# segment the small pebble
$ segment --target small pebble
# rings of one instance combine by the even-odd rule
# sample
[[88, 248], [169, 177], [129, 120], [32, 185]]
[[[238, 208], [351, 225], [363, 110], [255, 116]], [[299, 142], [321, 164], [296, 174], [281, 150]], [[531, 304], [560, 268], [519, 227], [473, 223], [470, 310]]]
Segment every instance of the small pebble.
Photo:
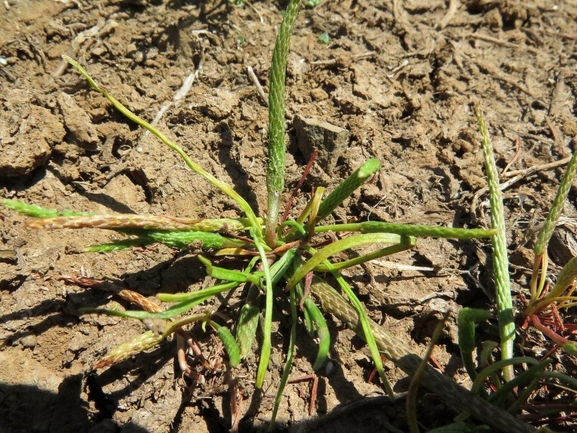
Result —
[[334, 368], [334, 364], [329, 360], [325, 366], [325, 375], [328, 376], [333, 372]]
[[315, 100], [320, 101], [328, 99], [329, 95], [321, 88], [315, 88], [310, 91], [310, 96]]
[[34, 349], [37, 343], [37, 337], [34, 335], [27, 335], [20, 340], [20, 342], [24, 348], [27, 348]]

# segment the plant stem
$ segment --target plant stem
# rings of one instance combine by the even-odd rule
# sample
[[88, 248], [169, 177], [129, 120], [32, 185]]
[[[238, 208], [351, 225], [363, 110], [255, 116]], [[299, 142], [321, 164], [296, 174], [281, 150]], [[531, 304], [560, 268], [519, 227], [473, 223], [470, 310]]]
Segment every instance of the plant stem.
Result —
[[[501, 344], [501, 360], [507, 360], [513, 357], [515, 333], [515, 327], [510, 286], [505, 224], [502, 193], [499, 187], [499, 179], [492, 145], [480, 106], [475, 105], [475, 111], [482, 137], [482, 146], [490, 193], [491, 215], [491, 228], [496, 229], [498, 233], [492, 237], [493, 249], [493, 259], [498, 322]], [[507, 364], [502, 371], [506, 381], [511, 381], [514, 377], [513, 364]]]
[[550, 211], [543, 227], [539, 233], [534, 250], [535, 255], [544, 255], [557, 222], [562, 213], [563, 209], [565, 203], [574, 178], [577, 171], [577, 151], [572, 156], [572, 157], [563, 176], [555, 198]]
[[274, 49], [270, 74], [269, 111], [269, 156], [267, 176], [268, 203], [266, 229], [266, 241], [269, 247], [274, 248], [277, 240], [276, 227], [278, 222], [281, 194], [284, 188], [286, 144], [285, 139], [285, 91], [286, 69], [290, 38], [297, 16], [301, 0], [291, 0], [286, 10], [279, 32]]
[[[577, 170], [577, 151], [572, 156], [572, 157], [563, 176], [555, 198], [550, 211], [541, 230], [540, 231], [534, 249], [534, 260], [533, 273], [531, 281], [531, 301], [534, 302], [540, 298], [545, 285], [548, 259], [547, 256], [547, 247], [559, 218], [561, 215], [570, 189]], [[575, 138], [571, 142], [575, 145]]]

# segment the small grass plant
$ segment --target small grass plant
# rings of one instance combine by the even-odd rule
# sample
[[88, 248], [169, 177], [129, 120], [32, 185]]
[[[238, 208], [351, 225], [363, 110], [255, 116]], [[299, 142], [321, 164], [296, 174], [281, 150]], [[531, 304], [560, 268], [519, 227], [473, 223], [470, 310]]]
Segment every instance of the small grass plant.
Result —
[[[577, 258], [571, 259], [561, 270], [552, 289], [548, 291], [547, 265], [548, 261], [547, 248], [552, 234], [561, 214], [577, 170], [577, 153], [573, 153], [559, 186], [554, 201], [542, 227], [539, 231], [533, 250], [534, 256], [533, 270], [529, 289], [530, 297], [528, 301], [523, 299], [525, 307], [518, 317], [525, 321], [519, 328], [516, 324], [512, 301], [503, 199], [500, 189], [498, 174], [489, 133], [480, 106], [476, 105], [474, 110], [478, 121], [485, 164], [489, 185], [491, 209], [491, 227], [497, 232], [492, 238], [496, 311], [500, 342], [485, 341], [479, 357], [480, 373], [476, 369], [473, 354], [475, 350], [475, 324], [492, 318], [490, 311], [466, 308], [460, 311], [458, 320], [459, 330], [459, 345], [464, 365], [473, 383], [472, 392], [485, 396], [488, 401], [513, 413], [517, 412], [524, 406], [532, 411], [532, 418], [541, 423], [551, 420], [552, 424], [574, 423], [577, 418], [577, 381], [574, 377], [551, 370], [553, 359], [547, 356], [540, 360], [526, 356], [514, 356], [514, 342], [517, 333], [531, 324], [552, 341], [552, 348], [548, 355], [560, 349], [568, 356], [577, 356], [577, 344], [559, 333], [576, 334], [574, 324], [563, 324], [559, 311], [576, 306], [577, 297], [573, 295], [577, 278]], [[543, 399], [542, 404], [532, 404], [536, 396], [548, 389], [555, 398]], [[496, 348], [500, 348], [500, 360], [495, 362], [491, 356]]]
[[[323, 309], [332, 302], [331, 282], [338, 286], [350, 308], [343, 315], [357, 315], [357, 330], [367, 343], [374, 364], [388, 393], [394, 395], [385, 377], [381, 357], [383, 339], [340, 270], [413, 247], [418, 236], [460, 239], [493, 238], [496, 294], [496, 313], [499, 327], [501, 360], [491, 362], [491, 355], [498, 344], [490, 345], [481, 356], [483, 369], [478, 372], [475, 363], [475, 324], [491, 317], [488, 311], [464, 309], [459, 317], [460, 346], [466, 369], [474, 382], [473, 391], [494, 405], [516, 413], [537, 389], [553, 382], [573, 393], [577, 386], [573, 378], [549, 371], [550, 361], [514, 356], [514, 339], [517, 331], [510, 287], [502, 200], [488, 133], [480, 109], [475, 109], [480, 126], [491, 197], [491, 230], [372, 222], [345, 224], [323, 224], [333, 211], [358, 188], [379, 172], [380, 162], [370, 158], [328, 194], [323, 187], [318, 186], [296, 219], [287, 218], [289, 204], [283, 203], [286, 147], [285, 104], [286, 65], [290, 39], [301, 1], [291, 0], [286, 9], [274, 50], [270, 75], [267, 187], [268, 194], [266, 216], [257, 214], [245, 199], [229, 185], [214, 176], [194, 161], [177, 145], [156, 128], [134, 114], [98, 84], [80, 64], [69, 57], [64, 58], [124, 116], [149, 131], [179, 156], [194, 173], [234, 200], [243, 215], [238, 218], [190, 219], [161, 216], [122, 214], [94, 215], [72, 211], [58, 211], [4, 199], [4, 206], [34, 218], [27, 223], [31, 228], [104, 228], [123, 234], [125, 238], [111, 243], [89, 247], [88, 251], [110, 253], [116, 250], [161, 243], [182, 250], [193, 244], [204, 252], [197, 256], [217, 283], [201, 290], [180, 294], [159, 293], [156, 298], [164, 304], [160, 306], [133, 292], [120, 290], [116, 292], [142, 309], [125, 311], [85, 308], [84, 313], [113, 315], [142, 321], [148, 328], [140, 336], [110, 351], [95, 367], [102, 368], [119, 362], [157, 345], [172, 334], [179, 336], [189, 324], [199, 322], [214, 329], [224, 344], [232, 368], [250, 353], [255, 337], [259, 336], [259, 361], [255, 376], [255, 388], [262, 389], [268, 369], [272, 347], [274, 302], [288, 303], [292, 323], [285, 364], [272, 415], [274, 421], [289, 374], [295, 349], [297, 321], [303, 320], [309, 332], [318, 338], [318, 354], [313, 366], [316, 371], [324, 365], [331, 344]], [[573, 307], [577, 299], [572, 293], [577, 272], [577, 260], [571, 260], [560, 274], [552, 290], [547, 292], [547, 263], [546, 246], [562, 208], [577, 165], [574, 157], [569, 166], [535, 250], [535, 269], [531, 286], [531, 296], [524, 313], [527, 321], [542, 331], [566, 352], [576, 354], [575, 344], [542, 323], [543, 313]], [[213, 296], [239, 287], [247, 287], [247, 297], [232, 326], [221, 323], [217, 315], [209, 311], [198, 312], [195, 308]], [[342, 261], [333, 260], [340, 253], [372, 245], [373, 252]], [[219, 259], [233, 256], [238, 267], [221, 267]], [[498, 428], [503, 426], [489, 416], [482, 421]], [[509, 431], [532, 431], [530, 426], [520, 424]], [[311, 288], [320, 301], [320, 308], [310, 295]], [[493, 388], [484, 386], [491, 381]], [[186, 363], [180, 366], [186, 372]]]

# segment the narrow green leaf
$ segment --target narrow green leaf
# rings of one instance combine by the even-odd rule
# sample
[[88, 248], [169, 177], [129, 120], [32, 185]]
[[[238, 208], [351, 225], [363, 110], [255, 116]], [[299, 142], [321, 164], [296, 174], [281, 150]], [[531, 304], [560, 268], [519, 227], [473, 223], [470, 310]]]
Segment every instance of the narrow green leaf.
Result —
[[472, 385], [471, 392], [478, 394], [482, 388], [485, 380], [488, 376], [500, 370], [505, 370], [508, 365], [521, 364], [526, 363], [532, 365], [539, 364], [539, 361], [531, 357], [514, 357], [516, 358], [503, 359], [494, 363], [489, 365], [480, 372]]
[[133, 239], [123, 239], [119, 240], [109, 243], [94, 245], [89, 246], [84, 249], [85, 252], [99, 252], [103, 253], [112, 252], [131, 249], [132, 248], [145, 246], [150, 244], [155, 243], [155, 241], [147, 238], [137, 238]]
[[523, 389], [524, 385], [531, 382], [543, 372], [543, 370], [551, 365], [552, 361], [553, 360], [547, 359], [529, 367], [527, 370], [519, 374], [519, 376], [504, 384], [495, 392], [490, 395], [487, 400], [495, 405], [499, 405], [499, 402], [508, 399], [514, 391], [516, 389]]
[[288, 379], [292, 365], [292, 362], [294, 354], [296, 335], [297, 314], [296, 303], [297, 305], [296, 296], [296, 288], [292, 288], [290, 294], [291, 326], [288, 349], [282, 376], [281, 375], [281, 380], [276, 393], [271, 420], [269, 427], [269, 432], [273, 429], [280, 404]]
[[327, 258], [347, 249], [367, 245], [373, 245], [381, 243], [394, 244], [398, 244], [402, 242], [401, 236], [393, 234], [379, 233], [363, 234], [348, 237], [340, 240], [328, 245], [317, 252], [297, 270], [287, 283], [287, 289], [291, 288], [307, 274], [323, 262]]
[[190, 310], [197, 305], [203, 302], [213, 295], [207, 295], [207, 296], [193, 300], [181, 302], [162, 312], [152, 312], [128, 310], [124, 311], [94, 308], [82, 308], [78, 310], [82, 314], [98, 314], [143, 320], [148, 319], [169, 319], [186, 312]]
[[224, 291], [232, 289], [238, 286], [240, 284], [237, 282], [229, 282], [210, 287], [200, 290], [188, 293], [178, 293], [174, 294], [168, 293], [158, 293], [157, 297], [160, 301], [167, 302], [184, 302], [193, 301], [201, 299], [204, 300], [208, 298]]
[[225, 281], [242, 283], [248, 281], [250, 278], [252, 281], [251, 275], [238, 271], [215, 266], [209, 260], [202, 256], [198, 254], [198, 258], [206, 267], [207, 274], [216, 279]]
[[331, 263], [327, 260], [325, 260], [325, 264], [329, 269], [341, 288], [348, 298], [351, 304], [356, 310], [363, 332], [364, 337], [370, 352], [377, 371], [384, 387], [387, 393], [392, 400], [394, 400], [394, 392], [389, 382], [384, 374], [383, 366], [378, 347], [376, 343], [375, 338], [371, 329], [368, 317], [364, 309], [363, 305], [339, 272], [331, 268]]
[[86, 216], [91, 215], [88, 213], [71, 211], [69, 210], [59, 211], [55, 209], [44, 208], [40, 206], [27, 204], [16, 200], [8, 199], [3, 199], [1, 203], [6, 208], [30, 217], [39, 218], [50, 218], [62, 216]]
[[316, 358], [313, 366], [313, 370], [316, 371], [320, 369], [324, 364], [327, 358], [330, 347], [330, 334], [327, 323], [322, 313], [316, 304], [312, 300], [309, 296], [304, 300], [304, 307], [311, 320], [319, 340], [319, 346]]
[[485, 321], [491, 318], [491, 314], [489, 311], [485, 310], [469, 308], [463, 308], [459, 311], [458, 320], [458, 336], [459, 346], [462, 352], [472, 352], [475, 348], [475, 327], [477, 322]]
[[272, 346], [272, 318], [274, 297], [273, 286], [273, 277], [265, 251], [265, 246], [255, 238], [255, 245], [258, 251], [265, 276], [265, 305], [263, 325], [263, 336], [259, 361], [255, 383], [256, 389], [262, 389], [266, 372], [268, 368]]
[[563, 292], [574, 285], [575, 281], [577, 278], [577, 257], [573, 257], [565, 265], [557, 277], [557, 281], [553, 288], [544, 298], [544, 299], [541, 301], [545, 303], [551, 300], [562, 296]]
[[232, 334], [228, 328], [224, 326], [219, 325], [214, 322], [211, 322], [211, 325], [215, 327], [218, 335], [220, 339], [224, 346], [229, 358], [229, 362], [232, 368], [236, 367], [240, 361], [240, 350]]
[[238, 343], [240, 350], [240, 355], [241, 359], [245, 357], [251, 351], [252, 345], [255, 339], [259, 321], [259, 309], [255, 306], [248, 304], [242, 306], [237, 322], [236, 333], [236, 340]]
[[[407, 250], [415, 246], [416, 242], [415, 238], [406, 236], [402, 236], [399, 244], [383, 248], [373, 252], [340, 262], [335, 263], [331, 263], [334, 269], [338, 270], [361, 264], [375, 259]], [[315, 271], [326, 272], [329, 270], [322, 263], [314, 268]]]
[[468, 308], [462, 308], [459, 312], [457, 321], [458, 325], [458, 341], [462, 359], [468, 374], [473, 381], [477, 375], [473, 359], [473, 352], [475, 349], [475, 327], [477, 322], [487, 320], [491, 317], [491, 313], [485, 310]]
[[561, 347], [564, 352], [573, 356], [577, 356], [577, 343], [576, 343], [572, 341], [569, 341], [565, 342]]
[[354, 191], [369, 179], [380, 169], [381, 165], [377, 159], [371, 158], [355, 171], [346, 179], [342, 182], [321, 202], [318, 213], [318, 217], [319, 221], [327, 217]]

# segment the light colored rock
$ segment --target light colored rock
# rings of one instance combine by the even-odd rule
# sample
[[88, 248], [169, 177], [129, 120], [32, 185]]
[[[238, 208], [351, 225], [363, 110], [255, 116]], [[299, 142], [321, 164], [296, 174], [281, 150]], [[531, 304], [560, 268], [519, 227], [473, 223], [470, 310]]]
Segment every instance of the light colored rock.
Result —
[[316, 160], [319, 166], [327, 173], [331, 173], [337, 165], [338, 159], [349, 146], [350, 133], [349, 131], [326, 122], [311, 118], [306, 118], [296, 115], [294, 121], [294, 125], [297, 135], [298, 147], [305, 157], [309, 159], [315, 149], [319, 152]]

